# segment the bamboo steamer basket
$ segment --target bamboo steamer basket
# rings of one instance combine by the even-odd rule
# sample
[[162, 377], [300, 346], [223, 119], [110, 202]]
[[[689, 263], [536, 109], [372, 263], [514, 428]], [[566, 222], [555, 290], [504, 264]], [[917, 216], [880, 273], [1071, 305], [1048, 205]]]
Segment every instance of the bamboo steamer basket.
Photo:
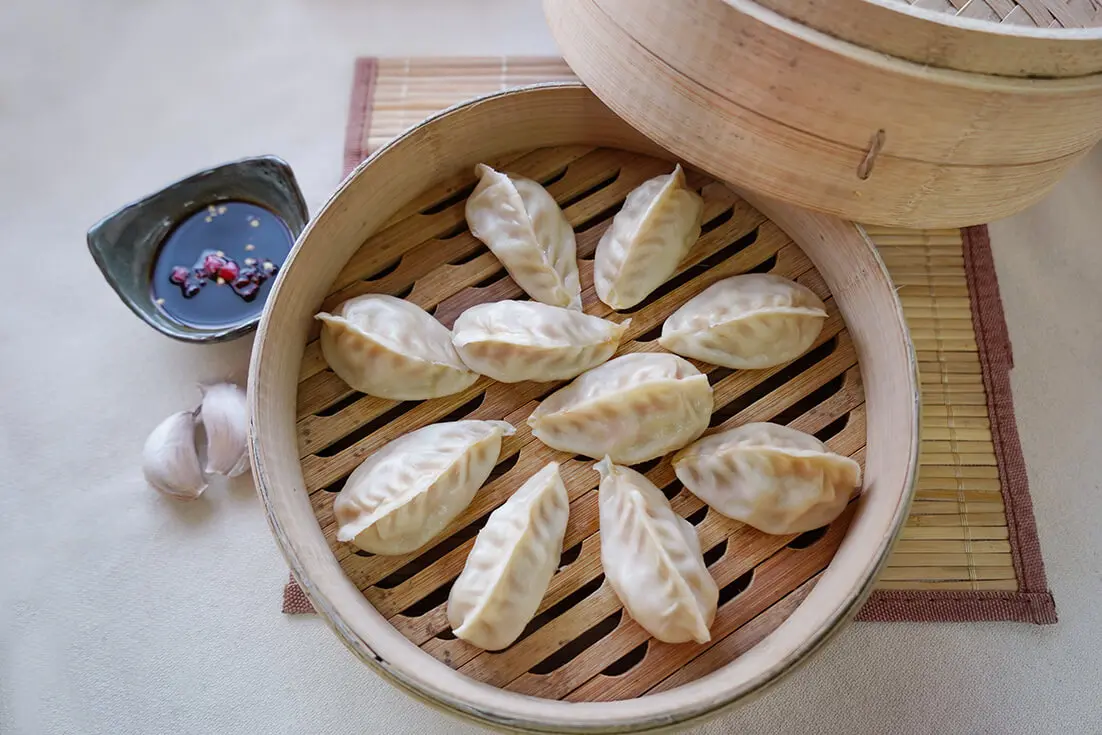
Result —
[[[663, 147], [721, 179], [785, 201], [860, 222], [902, 227], [945, 228], [978, 224], [1015, 213], [1041, 198], [1102, 136], [1102, 78], [1097, 30], [1010, 32], [943, 14], [940, 21], [901, 3], [812, 0], [544, 0], [551, 28], [570, 67], [611, 109]], [[979, 72], [1010, 70], [1023, 74], [1065, 70], [1078, 76], [1038, 79]], [[1022, 66], [1006, 60], [1010, 52], [1025, 56]], [[964, 70], [929, 65], [938, 62], [960, 65]]]
[[[716, 279], [755, 267], [795, 277], [825, 297], [830, 315], [818, 349], [788, 366], [764, 371], [728, 371], [700, 364], [715, 385], [718, 417], [737, 422], [804, 412], [790, 424], [813, 432], [832, 425], [838, 433], [827, 443], [865, 463], [863, 492], [822, 536], [770, 537], [711, 512], [683, 489], [673, 497], [674, 509], [696, 524], [713, 576], [735, 596], [719, 608], [711, 644], [659, 645], [623, 613], [600, 572], [593, 465], [555, 452], [529, 436], [523, 418], [554, 385], [477, 383], [457, 396], [410, 404], [357, 396], [326, 369], [316, 345], [315, 312], [349, 296], [374, 290], [403, 296], [430, 309], [447, 325], [471, 303], [521, 296], [498, 262], [463, 229], [462, 208], [478, 161], [492, 161], [545, 182], [579, 232], [579, 259], [587, 313], [601, 313], [591, 285], [592, 249], [625, 195], [643, 179], [668, 170], [674, 157], [617, 117], [581, 84], [543, 84], [492, 95], [443, 111], [386, 145], [352, 173], [300, 236], [270, 295], [256, 338], [249, 376], [250, 450], [255, 480], [277, 542], [309, 600], [347, 648], [388, 680], [431, 706], [498, 728], [530, 732], [620, 732], [664, 730], [708, 717], [756, 693], [801, 662], [859, 609], [906, 518], [917, 468], [919, 411], [916, 363], [901, 307], [884, 266], [865, 234], [847, 222], [732, 189], [690, 168], [690, 185], [704, 187], [706, 231], [664, 294], [637, 307], [622, 351], [659, 350], [652, 341], [666, 313]], [[463, 416], [511, 420], [519, 432], [505, 441], [498, 467], [469, 509], [425, 549], [403, 557], [375, 557], [335, 541], [331, 491], [374, 448], [422, 424]], [[482, 652], [448, 635], [442, 595], [461, 568], [478, 522], [549, 458], [560, 461], [572, 502], [562, 567], [552, 580], [534, 632], [501, 653]], [[675, 493], [668, 457], [646, 471]], [[624, 672], [605, 668], [629, 649], [646, 653]], [[546, 663], [565, 652], [574, 658], [549, 674]]]

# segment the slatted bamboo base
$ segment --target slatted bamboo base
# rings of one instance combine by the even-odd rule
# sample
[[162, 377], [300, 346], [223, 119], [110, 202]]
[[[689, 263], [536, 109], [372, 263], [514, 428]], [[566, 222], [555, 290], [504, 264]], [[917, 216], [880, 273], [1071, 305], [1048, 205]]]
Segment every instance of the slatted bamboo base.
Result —
[[[940, 590], [1013, 591], [1018, 589], [975, 332], [959, 230], [932, 231], [867, 228], [887, 264], [899, 291], [918, 353], [923, 393], [922, 455], [917, 496], [908, 525], [877, 587], [887, 590]], [[360, 101], [369, 112], [361, 125], [350, 125], [348, 162], [353, 165], [427, 115], [471, 97], [522, 84], [576, 79], [561, 59], [512, 57], [504, 58], [378, 59], [376, 71], [362, 78], [374, 88], [359, 90], [373, 98]]]
[[[710, 569], [722, 590], [711, 646], [673, 646], [657, 643], [624, 614], [600, 567], [594, 462], [554, 451], [533, 438], [525, 420], [541, 398], [561, 384], [504, 384], [484, 379], [455, 396], [426, 402], [392, 402], [356, 394], [327, 369], [314, 340], [307, 347], [300, 378], [298, 425], [302, 470], [317, 518], [345, 572], [382, 615], [416, 645], [473, 678], [516, 691], [555, 699], [594, 700], [631, 697], [708, 673], [773, 630], [812, 587], [814, 578], [828, 564], [849, 523], [849, 512], [823, 531], [796, 536], [769, 536], [710, 511], [676, 481], [668, 457], [639, 466], [671, 498], [674, 509], [696, 526]], [[662, 350], [655, 342], [665, 318], [684, 302], [723, 276], [766, 271], [799, 280], [827, 303], [829, 316], [814, 348], [793, 363], [766, 371], [733, 371], [698, 362], [716, 391], [713, 427], [773, 419], [816, 434], [838, 452], [863, 460], [865, 440], [864, 399], [855, 351], [822, 277], [787, 235], [725, 187], [693, 172], [688, 182], [705, 196], [704, 232], [677, 275], [639, 306], [615, 317], [633, 319], [619, 353]], [[333, 494], [362, 459], [389, 440], [429, 423], [460, 418], [507, 419], [518, 431], [505, 441], [499, 464], [470, 507], [426, 551], [397, 557], [372, 556], [334, 540]], [[488, 515], [537, 469], [552, 459], [559, 461], [572, 503], [563, 559], [536, 618], [516, 644], [500, 653], [485, 653], [450, 635], [445, 614], [447, 594]], [[382, 292], [406, 298], [433, 312], [447, 326], [471, 304], [524, 296], [493, 255], [467, 231], [462, 207], [476, 180], [466, 171], [414, 201], [363, 246], [337, 279], [325, 309], [359, 293]], [[610, 149], [563, 147], [537, 150], [496, 163], [547, 185], [577, 232], [585, 311], [602, 316], [613, 314], [592, 292], [592, 256], [599, 238], [628, 193], [640, 183], [669, 169], [668, 162]], [[394, 258], [380, 267], [379, 251], [393, 251]], [[710, 647], [724, 652], [701, 658]]]

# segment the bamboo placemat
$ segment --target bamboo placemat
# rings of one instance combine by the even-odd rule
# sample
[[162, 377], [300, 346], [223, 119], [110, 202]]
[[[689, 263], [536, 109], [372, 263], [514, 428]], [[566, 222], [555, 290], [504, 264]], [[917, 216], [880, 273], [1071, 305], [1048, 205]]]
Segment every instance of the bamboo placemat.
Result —
[[[911, 515], [893, 554], [859, 619], [943, 621], [1007, 620], [1038, 623], [1056, 622], [1055, 604], [1047, 586], [1013, 412], [1009, 381], [1012, 358], [986, 227], [957, 230], [909, 230], [867, 227], [896, 283], [917, 350], [922, 388], [923, 411], [919, 481]], [[498, 57], [490, 58], [358, 59], [345, 148], [345, 173], [378, 148], [430, 114], [472, 97], [530, 83], [576, 79], [562, 59], [541, 57]], [[308, 601], [292, 580], [284, 594], [285, 613], [311, 612]]]

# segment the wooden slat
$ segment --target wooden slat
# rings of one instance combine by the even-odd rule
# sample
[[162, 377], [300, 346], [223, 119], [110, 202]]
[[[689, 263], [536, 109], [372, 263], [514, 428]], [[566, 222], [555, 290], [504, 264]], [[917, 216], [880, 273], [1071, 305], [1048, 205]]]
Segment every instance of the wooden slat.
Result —
[[970, 566], [948, 567], [889, 567], [880, 575], [880, 580], [885, 582], [896, 581], [911, 581], [982, 580], [1015, 580], [1015, 573], [1012, 566], [1008, 565], [1004, 567], [988, 567]]
[[985, 417], [970, 417], [938, 416], [923, 413], [921, 424], [924, 429], [946, 428], [957, 429], [983, 429], [990, 430], [990, 420]]
[[939, 580], [935, 581], [921, 580], [913, 580], [897, 581], [881, 580], [876, 585], [876, 589], [891, 590], [932, 591], [947, 590], [970, 591], [1018, 591], [1018, 581], [1011, 579], [1004, 580]]
[[947, 540], [1006, 540], [1010, 537], [1006, 526], [979, 527], [945, 527], [909, 526], [904, 527], [900, 535], [899, 539], [926, 540], [938, 539]]
[[948, 428], [932, 427], [923, 425], [922, 436], [931, 440], [936, 440], [962, 442], [982, 442], [988, 444], [992, 441], [991, 429], [981, 428], [972, 429], [958, 428]]
[[931, 463], [922, 467], [921, 478], [988, 479], [998, 479], [998, 470], [994, 467], [971, 467], [954, 465], [950, 464], [946, 465]]
[[[967, 569], [971, 567], [986, 567], [1013, 568], [1012, 556], [1008, 553], [1002, 554], [965, 553], [917, 554], [894, 554], [891, 558], [892, 562], [889, 566], [895, 568], [901, 568], [920, 567], [924, 568], [939, 567], [957, 567]], [[889, 579], [883, 575], [880, 579]]]
[[987, 513], [960, 513], [937, 515], [910, 515], [907, 520], [907, 526], [932, 527], [963, 527], [971, 529], [977, 529], [983, 527], [1007, 527], [1007, 521], [1004, 511]]
[[1002, 504], [1001, 488], [997, 484], [993, 487], [989, 487], [977, 489], [966, 489], [962, 487], [949, 487], [943, 484], [933, 487], [926, 485], [916, 488], [916, 501], [937, 501], [958, 503], [963, 502], [990, 503], [997, 503], [1001, 508]]
[[1004, 510], [1001, 496], [992, 497], [988, 494], [978, 494], [983, 499], [970, 501], [962, 499], [927, 499], [925, 495], [916, 499], [911, 506], [911, 516], [936, 515], [959, 515], [963, 513], [995, 513], [1002, 514]]
[[976, 454], [921, 452], [920, 457], [920, 464], [952, 464], [997, 467], [997, 459], [994, 453]]
[[894, 547], [893, 554], [952, 554], [956, 553], [999, 554], [1010, 554], [1010, 546], [1007, 540], [979, 541], [953, 540], [914, 540], [906, 539], [898, 542]]

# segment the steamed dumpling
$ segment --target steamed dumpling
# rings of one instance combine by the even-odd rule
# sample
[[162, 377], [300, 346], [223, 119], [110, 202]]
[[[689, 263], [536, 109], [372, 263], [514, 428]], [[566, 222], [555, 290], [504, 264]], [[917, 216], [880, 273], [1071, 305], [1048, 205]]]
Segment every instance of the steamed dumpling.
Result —
[[381, 294], [369, 294], [346, 300], [331, 314], [323, 312], [315, 316], [323, 322], [320, 339], [321, 350], [328, 364], [338, 376], [354, 389], [376, 397], [397, 400], [421, 400], [450, 395], [471, 386], [479, 377], [464, 365], [452, 345], [450, 331], [418, 306], [398, 298]]
[[614, 309], [626, 309], [638, 304], [673, 275], [677, 267], [700, 235], [704, 206], [702, 197], [687, 188], [683, 170], [678, 164], [672, 173], [650, 179], [632, 191], [600, 240], [596, 250], [594, 265], [594, 287], [600, 299]]
[[607, 457], [595, 466], [601, 476], [599, 491], [599, 515], [602, 565], [607, 579], [632, 618], [658, 640], [670, 643], [694, 641], [701, 644], [710, 640], [709, 629], [716, 614], [719, 590], [705, 564], [695, 527], [674, 512], [664, 494], [642, 474], [628, 468], [615, 465]]
[[501, 301], [477, 305], [463, 312], [456, 321], [453, 330], [453, 343], [464, 363], [474, 371], [502, 382], [567, 380], [606, 361], [613, 355], [630, 320], [620, 324], [572, 310], [529, 301]]
[[447, 604], [448, 621], [457, 637], [483, 649], [500, 650], [514, 642], [535, 614], [559, 562], [569, 513], [569, 499], [556, 463], [551, 462], [530, 478], [501, 506], [491, 513], [485, 527], [479, 532], [462, 572], [452, 587]]
[[576, 256], [576, 245], [574, 232], [555, 200], [539, 183], [498, 172], [483, 163], [474, 169], [480, 181], [466, 202], [465, 215], [471, 234], [485, 244], [502, 263], [513, 280], [533, 299], [548, 304], [581, 311], [581, 293]]
[[334, 502], [334, 514], [338, 523], [337, 540], [351, 542], [361, 549], [375, 554], [394, 555], [412, 552], [429, 542], [467, 507], [496, 464], [499, 457], [503, 437], [516, 433], [512, 425], [502, 421], [463, 420], [429, 425], [393, 440], [368, 457], [350, 476]]
[[541, 402], [527, 421], [535, 437], [555, 449], [596, 458], [607, 456], [619, 464], [635, 464], [655, 458], [684, 446], [701, 435], [708, 426], [713, 405], [713, 393], [707, 377], [682, 358], [666, 353], [637, 353], [619, 357], [588, 371]]
[[823, 303], [816, 294], [799, 283], [773, 274], [747, 274], [720, 280], [687, 302], [669, 317], [664, 324], [659, 342], [665, 348], [678, 354], [733, 369], [762, 369], [782, 364], [803, 354], [819, 335], [827, 314]]
[[719, 513], [771, 534], [802, 533], [825, 525], [835, 519], [845, 507], [853, 490], [861, 485], [861, 467], [852, 459], [833, 453], [815, 437], [786, 426], [770, 423], [751, 423], [731, 430], [703, 438], [677, 453], [672, 460], [676, 475], [689, 490]]

